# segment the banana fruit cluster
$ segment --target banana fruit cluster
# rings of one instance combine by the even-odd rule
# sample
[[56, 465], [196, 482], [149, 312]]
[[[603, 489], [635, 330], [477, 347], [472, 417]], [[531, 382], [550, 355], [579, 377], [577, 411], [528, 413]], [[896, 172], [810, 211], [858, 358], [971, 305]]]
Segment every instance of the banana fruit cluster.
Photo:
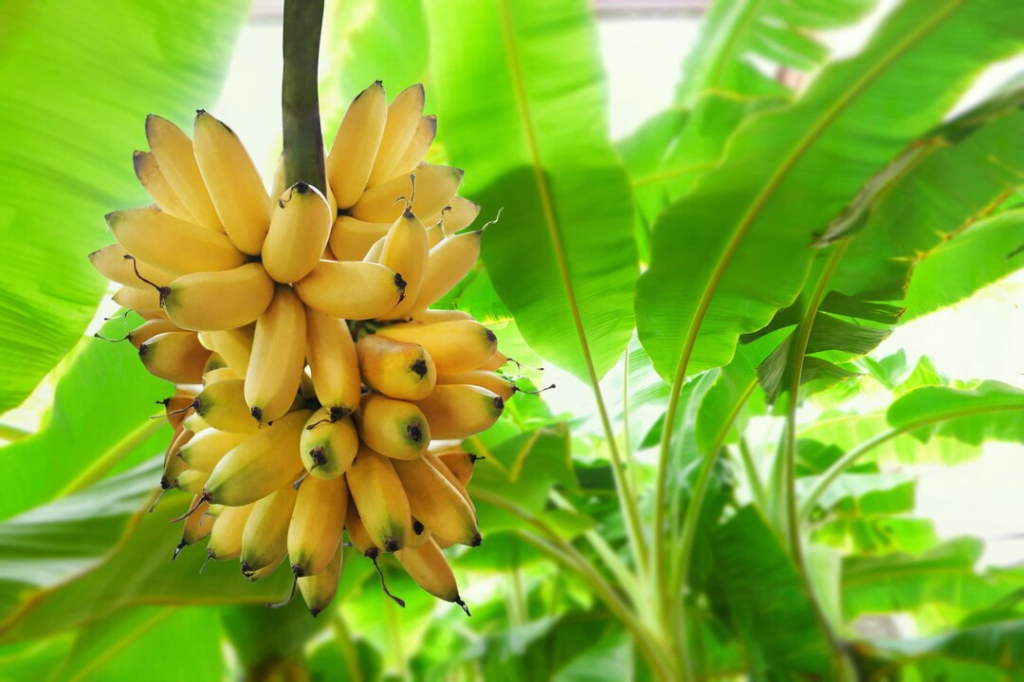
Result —
[[204, 111], [197, 112], [193, 139], [167, 120], [151, 115], [145, 125], [151, 151], [135, 153], [135, 173], [155, 203], [149, 207], [117, 211], [106, 216], [116, 242], [89, 255], [98, 272], [121, 285], [113, 300], [146, 320], [127, 335], [150, 373], [179, 385], [166, 404], [174, 435], [167, 449], [161, 486], [194, 495], [178, 550], [206, 539], [211, 560], [239, 559], [243, 574], [255, 582], [287, 560], [298, 588], [315, 616], [333, 599], [341, 571], [343, 536], [368, 558], [391, 552], [425, 591], [465, 607], [442, 549], [458, 544], [477, 546], [481, 539], [467, 486], [475, 460], [458, 442], [493, 425], [517, 387], [496, 371], [506, 362], [491, 331], [466, 313], [429, 308], [475, 266], [483, 230], [466, 231], [481, 209], [457, 194], [463, 171], [421, 161], [433, 141], [437, 119], [423, 115], [423, 86], [411, 86], [388, 103], [380, 81], [352, 101], [326, 158], [326, 193], [303, 181], [285, 188], [280, 167], [271, 193], [233, 130]]

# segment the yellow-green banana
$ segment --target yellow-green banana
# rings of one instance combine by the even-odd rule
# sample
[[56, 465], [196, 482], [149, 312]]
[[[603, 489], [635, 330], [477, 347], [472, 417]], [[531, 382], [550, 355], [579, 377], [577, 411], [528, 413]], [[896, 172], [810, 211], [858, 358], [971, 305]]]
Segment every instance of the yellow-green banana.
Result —
[[218, 430], [244, 434], [254, 434], [260, 430], [260, 424], [253, 419], [245, 400], [243, 380], [226, 380], [208, 384], [196, 397], [194, 402], [195, 412], [206, 424]]
[[368, 334], [359, 340], [355, 346], [358, 354], [359, 368], [363, 382], [375, 390], [389, 397], [401, 400], [419, 400], [425, 398], [433, 390], [437, 377], [436, 367], [430, 355], [418, 344], [394, 340], [378, 334]]
[[338, 588], [343, 561], [343, 547], [340, 542], [334, 555], [324, 571], [314, 575], [299, 577], [297, 581], [297, 586], [314, 619], [330, 604], [336, 594]]
[[171, 331], [158, 334], [138, 346], [139, 357], [148, 371], [155, 376], [175, 383], [190, 384], [201, 383], [206, 362], [212, 353], [201, 345], [195, 333], [184, 331]]
[[255, 504], [251, 503], [243, 506], [228, 506], [223, 508], [217, 517], [217, 522], [212, 530], [206, 552], [211, 560], [226, 560], [238, 558], [241, 552], [244, 529]]
[[311, 308], [306, 308], [306, 357], [317, 399], [331, 414], [332, 419], [336, 419], [351, 413], [358, 407], [361, 393], [361, 385], [357, 352], [348, 327], [345, 320], [330, 316]]
[[178, 275], [199, 272], [227, 270], [238, 267], [245, 262], [244, 256], [224, 234], [212, 231], [151, 208], [119, 210], [106, 215], [107, 223], [118, 242], [132, 255], [158, 268]]
[[248, 438], [248, 434], [240, 434], [209, 428], [197, 434], [186, 444], [181, 448], [180, 453], [181, 458], [196, 470], [211, 472], [216, 465], [230, 450], [239, 445]]
[[492, 371], [482, 370], [474, 370], [457, 374], [447, 374], [438, 376], [438, 384], [469, 384], [488, 389], [499, 396], [505, 401], [509, 400], [518, 389], [513, 381]]
[[433, 360], [438, 374], [454, 374], [475, 370], [495, 353], [497, 346], [497, 339], [493, 332], [485, 326], [473, 320], [454, 320], [433, 324], [427, 324], [416, 322], [393, 324], [379, 327], [376, 333], [385, 337], [408, 343], [415, 343], [421, 345]]
[[503, 411], [504, 403], [500, 397], [487, 389], [465, 384], [437, 385], [431, 395], [416, 404], [427, 418], [433, 437], [437, 439], [463, 439], [487, 429], [496, 421]]
[[138, 275], [159, 286], [165, 286], [177, 276], [177, 274], [157, 267], [138, 259], [126, 258], [128, 254], [127, 250], [116, 242], [91, 253], [88, 257], [91, 263], [98, 272], [106, 278], [117, 283], [138, 288], [149, 287]]
[[407, 497], [390, 459], [362, 444], [354, 461], [345, 474], [350, 492], [364, 527], [375, 545], [391, 553], [402, 548], [407, 537], [411, 532], [411, 516]]
[[398, 304], [404, 294], [405, 282], [400, 274], [376, 263], [320, 261], [311, 273], [294, 285], [295, 292], [305, 304], [325, 314], [350, 320], [362, 320], [376, 318], [388, 312]]
[[348, 489], [344, 476], [329, 480], [307, 478], [299, 488], [287, 535], [287, 549], [293, 574], [298, 577], [314, 575], [324, 571], [341, 543], [348, 503]]
[[244, 377], [247, 371], [252, 351], [253, 339], [255, 332], [255, 325], [248, 325], [240, 327], [218, 331], [200, 332], [200, 340], [208, 347], [222, 356], [227, 363], [236, 373]]
[[418, 459], [430, 444], [431, 432], [428, 421], [414, 403], [389, 398], [378, 394], [367, 394], [362, 400], [360, 409], [356, 414], [356, 423], [362, 440], [371, 448], [378, 453], [394, 459]]
[[242, 574], [254, 582], [263, 576], [257, 573], [267, 569], [271, 571], [283, 560], [287, 553], [287, 540], [289, 524], [297, 498], [297, 492], [289, 485], [274, 491], [256, 503], [246, 523], [242, 538], [240, 561]]
[[272, 422], [286, 413], [297, 395], [303, 370], [306, 346], [306, 316], [304, 306], [289, 286], [278, 284], [272, 302], [257, 320], [251, 358], [245, 380], [244, 391], [247, 405], [253, 418], [260, 423]]
[[249, 263], [233, 269], [219, 272], [200, 272], [181, 276], [171, 283], [163, 296], [163, 306], [171, 320], [184, 329], [199, 331], [221, 331], [244, 326], [253, 322], [264, 312], [272, 300], [274, 292], [274, 283], [259, 263]]
[[460, 596], [454, 575], [442, 551], [433, 539], [428, 538], [423, 544], [416, 548], [406, 548], [396, 553], [396, 556], [410, 576], [424, 590], [436, 597], [460, 605], [469, 615], [469, 610]]
[[480, 536], [474, 511], [447, 478], [424, 458], [414, 460], [397, 460], [392, 463], [405, 491], [412, 516], [424, 525], [435, 536], [441, 541], [476, 546], [480, 544]]
[[407, 209], [394, 223], [387, 234], [378, 261], [383, 265], [401, 274], [406, 283], [405, 298], [384, 315], [380, 319], [396, 320], [408, 317], [418, 296], [426, 269], [429, 249], [426, 229], [418, 218]]
[[348, 469], [357, 453], [359, 442], [357, 430], [349, 417], [332, 420], [330, 412], [327, 408], [320, 408], [309, 417], [302, 432], [300, 442], [300, 452], [303, 465], [312, 477], [320, 479], [334, 479], [341, 475]]
[[182, 538], [175, 550], [172, 559], [176, 559], [181, 550], [204, 539], [209, 536], [217, 519], [207, 514], [210, 504], [201, 499], [201, 495], [196, 495], [193, 500], [194, 513], [187, 517], [184, 522]]

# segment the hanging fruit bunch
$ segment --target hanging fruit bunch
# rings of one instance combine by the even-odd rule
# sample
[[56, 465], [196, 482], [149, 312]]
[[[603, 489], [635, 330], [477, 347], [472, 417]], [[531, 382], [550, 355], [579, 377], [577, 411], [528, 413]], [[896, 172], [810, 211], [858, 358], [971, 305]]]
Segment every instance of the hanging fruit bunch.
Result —
[[419, 84], [402, 91], [388, 106], [383, 85], [376, 81], [350, 104], [326, 158], [324, 191], [302, 180], [285, 188], [282, 169], [269, 196], [253, 162], [232, 130], [205, 111], [197, 112], [193, 139], [165, 119], [150, 115], [145, 125], [151, 151], [135, 153], [135, 172], [156, 205], [113, 212], [106, 219], [117, 242], [90, 255], [91, 262], [106, 277], [122, 285], [113, 300], [146, 320], [128, 335], [150, 373], [179, 385], [176, 396], [166, 402], [174, 435], [166, 453], [161, 487], [193, 494], [179, 549], [208, 538], [209, 560], [239, 559], [243, 574], [254, 582], [270, 574], [287, 558], [297, 586], [314, 615], [331, 602], [337, 588], [345, 539], [370, 559], [388, 551], [427, 592], [465, 607], [442, 550], [454, 544], [480, 545], [474, 506], [466, 490], [475, 458], [457, 443], [491, 426], [517, 387], [496, 371], [506, 362], [491, 331], [464, 312], [429, 308], [472, 268], [479, 254], [482, 230], [466, 231], [481, 209], [457, 194], [463, 171], [421, 161], [435, 136], [436, 118], [422, 115], [424, 92]]

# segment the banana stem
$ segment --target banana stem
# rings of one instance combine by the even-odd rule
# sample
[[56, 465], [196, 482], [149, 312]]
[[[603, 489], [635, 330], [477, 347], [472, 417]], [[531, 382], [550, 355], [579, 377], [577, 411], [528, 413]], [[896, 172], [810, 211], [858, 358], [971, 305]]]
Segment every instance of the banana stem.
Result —
[[318, 95], [318, 62], [324, 0], [284, 0], [282, 109], [285, 174], [286, 186], [302, 181], [313, 186], [326, 196], [326, 186]]

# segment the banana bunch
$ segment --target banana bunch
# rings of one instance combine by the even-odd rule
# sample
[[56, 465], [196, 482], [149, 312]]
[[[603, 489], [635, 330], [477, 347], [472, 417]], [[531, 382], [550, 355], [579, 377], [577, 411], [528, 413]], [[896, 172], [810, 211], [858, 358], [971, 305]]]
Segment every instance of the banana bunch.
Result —
[[260, 580], [286, 561], [314, 616], [331, 601], [338, 586], [344, 538], [369, 559], [390, 552], [424, 590], [465, 608], [443, 550], [455, 544], [477, 546], [482, 542], [468, 488], [475, 459], [457, 443], [492, 426], [517, 387], [497, 371], [506, 363], [492, 331], [466, 313], [430, 308], [469, 272], [479, 256], [482, 230], [466, 231], [481, 209], [457, 194], [463, 171], [422, 162], [436, 132], [436, 118], [423, 115], [424, 88], [414, 84], [388, 103], [381, 82], [375, 82], [351, 102], [325, 160], [327, 184], [323, 192], [302, 180], [286, 187], [280, 167], [269, 195], [256, 167], [233, 131], [206, 111], [197, 112], [192, 139], [170, 121], [151, 115], [145, 124], [150, 151], [134, 154], [135, 172], [154, 203], [148, 207], [115, 211], [105, 217], [116, 242], [89, 255], [98, 272], [121, 285], [113, 299], [146, 320], [127, 335], [150, 373], [179, 385], [165, 404], [174, 433], [165, 454], [161, 488], [189, 492], [193, 500], [176, 553], [205, 539], [209, 560], [238, 559], [247, 579]]

